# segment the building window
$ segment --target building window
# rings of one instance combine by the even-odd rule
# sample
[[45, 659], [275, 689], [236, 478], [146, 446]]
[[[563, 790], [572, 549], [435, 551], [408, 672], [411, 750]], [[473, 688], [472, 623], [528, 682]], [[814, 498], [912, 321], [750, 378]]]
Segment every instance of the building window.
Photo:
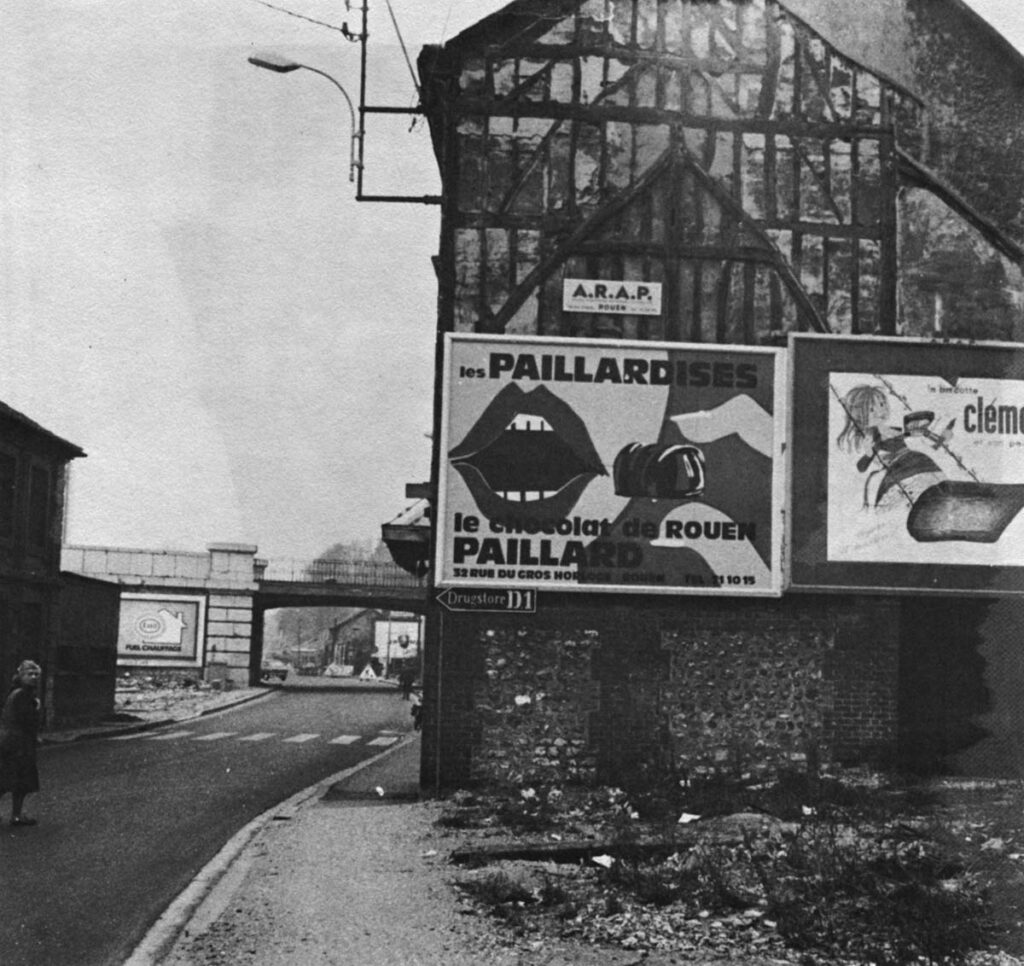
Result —
[[31, 546], [44, 546], [47, 541], [49, 522], [50, 492], [50, 472], [45, 468], [36, 466], [32, 468], [30, 478], [28, 528], [28, 539]]
[[16, 483], [17, 461], [15, 456], [5, 453], [0, 453], [0, 539], [10, 539], [14, 533], [14, 522], [16, 510]]

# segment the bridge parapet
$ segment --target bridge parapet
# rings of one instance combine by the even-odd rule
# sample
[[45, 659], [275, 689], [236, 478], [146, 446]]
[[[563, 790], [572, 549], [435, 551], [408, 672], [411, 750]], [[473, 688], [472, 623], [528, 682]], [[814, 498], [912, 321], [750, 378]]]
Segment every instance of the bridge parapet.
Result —
[[134, 587], [169, 587], [235, 590], [256, 590], [254, 559], [257, 548], [251, 545], [235, 544], [211, 544], [206, 553], [71, 545], [62, 548], [61, 563], [62, 570]]
[[385, 588], [419, 589], [426, 586], [425, 580], [414, 576], [392, 563], [363, 560], [346, 560], [318, 559], [313, 561], [281, 560], [258, 561], [258, 575], [260, 580], [266, 581], [296, 583], [320, 583]]

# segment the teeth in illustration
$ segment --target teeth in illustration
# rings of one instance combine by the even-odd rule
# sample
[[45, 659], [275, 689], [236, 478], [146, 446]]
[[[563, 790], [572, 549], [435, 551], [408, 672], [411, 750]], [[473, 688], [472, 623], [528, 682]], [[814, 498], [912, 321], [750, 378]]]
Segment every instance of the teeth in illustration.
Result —
[[536, 415], [531, 415], [517, 414], [508, 425], [507, 430], [512, 431], [539, 432], [553, 432], [552, 426], [543, 417]]
[[545, 499], [552, 494], [545, 491], [499, 491], [498, 494], [504, 500], [515, 502], [532, 502]]

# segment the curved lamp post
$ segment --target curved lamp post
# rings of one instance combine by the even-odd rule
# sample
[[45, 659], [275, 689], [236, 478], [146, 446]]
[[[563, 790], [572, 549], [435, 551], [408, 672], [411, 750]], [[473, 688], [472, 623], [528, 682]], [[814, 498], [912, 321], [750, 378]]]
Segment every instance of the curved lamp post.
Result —
[[289, 73], [297, 70], [304, 69], [323, 77], [335, 86], [344, 97], [350, 113], [351, 128], [349, 178], [350, 182], [355, 180], [356, 171], [362, 167], [361, 151], [357, 151], [357, 143], [361, 138], [361, 132], [357, 127], [354, 107], [351, 98], [341, 83], [328, 73], [305, 64], [278, 57], [273, 54], [261, 54], [248, 57], [248, 62], [258, 67], [278, 73]]

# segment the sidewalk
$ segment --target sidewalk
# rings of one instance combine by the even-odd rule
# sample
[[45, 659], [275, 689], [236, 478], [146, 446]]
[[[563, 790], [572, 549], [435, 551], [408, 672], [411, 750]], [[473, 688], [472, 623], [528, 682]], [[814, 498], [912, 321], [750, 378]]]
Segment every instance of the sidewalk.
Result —
[[313, 787], [265, 814], [237, 835], [156, 925], [125, 966], [316, 966], [632, 966], [670, 961], [639, 952], [505, 939], [494, 924], [473, 913], [450, 884], [456, 873], [448, 863], [446, 848], [453, 846], [435, 826], [441, 805], [418, 797], [420, 738], [416, 734], [382, 755]]
[[447, 884], [445, 858], [429, 841], [438, 806], [418, 800], [420, 741], [417, 734], [380, 756], [333, 777], [269, 811], [243, 830], [199, 877], [200, 885], [159, 923], [125, 966], [198, 966], [245, 963], [254, 966], [310, 966], [322, 963], [367, 966], [480, 966], [512, 966], [520, 961], [513, 950], [500, 948], [486, 925], [459, 914], [457, 897]]

